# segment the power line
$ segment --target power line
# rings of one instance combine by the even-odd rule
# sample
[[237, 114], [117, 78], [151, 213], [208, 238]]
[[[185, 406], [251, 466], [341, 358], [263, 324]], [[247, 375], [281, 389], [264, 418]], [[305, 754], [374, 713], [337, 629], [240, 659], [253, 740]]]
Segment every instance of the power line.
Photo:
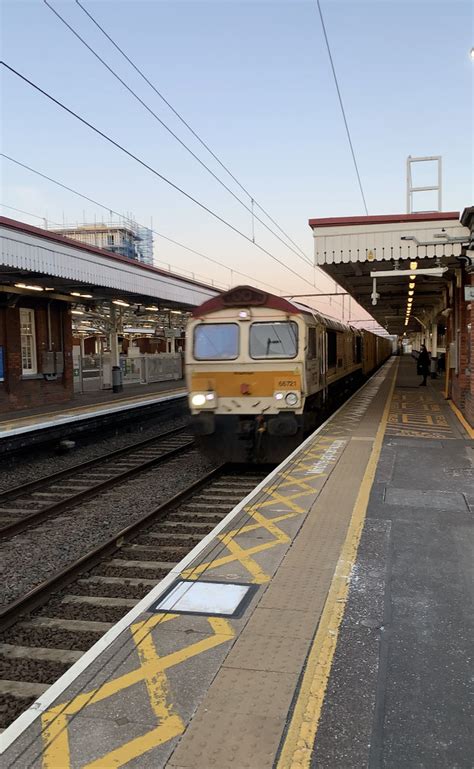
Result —
[[[115, 215], [124, 219], [129, 219], [124, 214], [117, 211], [108, 205], [102, 203], [47, 175], [16, 159], [4, 153], [0, 153], [1, 156], [13, 163], [31, 172], [93, 204]], [[244, 277], [255, 280], [254, 277], [229, 266], [209, 256], [171, 238], [152, 228], [146, 228], [151, 230], [157, 236], [196, 255], [205, 259], [212, 263]], [[280, 289], [272, 285], [259, 280], [258, 282], [280, 293]], [[23, 211], [21, 212], [37, 218], [43, 218], [29, 212]], [[10, 206], [5, 206], [14, 210], [21, 211], [21, 209], [14, 209]], [[136, 223], [141, 227], [145, 227], [147, 225]]]
[[48, 217], [41, 216], [28, 211], [11, 206], [4, 203], [0, 203], [0, 207], [5, 208], [21, 213], [28, 215], [28, 216], [42, 220], [44, 222], [50, 222], [55, 225], [62, 226], [60, 223], [53, 220]]
[[[260, 217], [256, 215], [252, 207], [248, 206], [243, 200], [210, 169], [208, 165], [201, 160], [193, 151], [149, 106], [115, 71], [86, 41], [74, 28], [47, 0], [43, 0], [44, 3], [55, 15], [118, 81], [186, 151], [221, 185], [231, 196], [251, 214], [252, 220], [255, 218], [275, 237], [286, 247], [294, 253], [297, 257], [301, 259], [301, 255], [268, 226]], [[310, 261], [305, 256], [305, 261]]]
[[285, 236], [298, 250], [307, 260], [308, 258], [302, 249], [255, 199], [210, 147], [156, 87], [153, 83], [116, 42], [79, 0], [75, 0], [77, 4], [95, 25], [116, 49], [168, 107], [181, 122], [210, 154], [248, 197], [265, 215]]
[[309, 285], [313, 285], [292, 268], [266, 249], [218, 214], [162, 174], [136, 155], [58, 100], [5, 62], [0, 61], [3, 66], [38, 92], [100, 136], [153, 174], [214, 218], [242, 237], [300, 279]]
[[317, 0], [317, 4], [329, 57], [335, 84], [338, 96], [343, 118], [350, 148], [354, 164], [360, 190], [366, 214], [368, 216], [368, 210], [362, 184], [357, 162], [344, 107], [341, 93], [336, 73], [330, 46], [320, 3], [320, 0]]

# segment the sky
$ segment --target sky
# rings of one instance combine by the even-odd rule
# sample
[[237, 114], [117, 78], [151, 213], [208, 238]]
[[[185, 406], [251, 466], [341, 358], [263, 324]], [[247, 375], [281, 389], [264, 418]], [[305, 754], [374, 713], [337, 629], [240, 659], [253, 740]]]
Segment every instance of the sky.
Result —
[[[255, 241], [272, 256], [252, 244], [252, 217], [100, 63], [41, 0], [1, 0], [3, 60], [101, 130], [242, 233], [243, 237], [59, 108], [2, 67], [2, 152], [104, 204], [209, 257], [213, 262], [155, 237], [155, 260], [224, 285], [259, 282], [289, 294], [334, 290], [334, 283], [313, 268], [313, 240], [308, 218], [365, 214], [315, 0], [217, 1], [86, 0], [82, 3], [237, 178], [249, 194], [242, 191], [163, 102], [118, 53], [73, 0], [49, 0], [51, 4], [194, 153], [249, 207], [253, 197], [300, 247], [308, 259], [297, 255], [254, 220]], [[405, 165], [407, 156], [441, 155], [443, 159], [443, 210], [461, 210], [473, 202], [473, 64], [468, 54], [474, 42], [471, 0], [375, 0], [371, 2], [320, 0], [368, 208], [370, 215], [405, 212]], [[41, 226], [45, 217], [50, 225], [108, 219], [110, 213], [5, 160], [2, 164], [1, 193], [2, 214]], [[324, 298], [314, 304], [330, 315], [341, 316], [341, 300]], [[436, 207], [431, 199], [417, 200], [419, 210]], [[429, 166], [414, 181], [429, 183]], [[352, 303], [350, 319], [366, 315]], [[275, 226], [256, 208], [256, 212], [275, 230]]]

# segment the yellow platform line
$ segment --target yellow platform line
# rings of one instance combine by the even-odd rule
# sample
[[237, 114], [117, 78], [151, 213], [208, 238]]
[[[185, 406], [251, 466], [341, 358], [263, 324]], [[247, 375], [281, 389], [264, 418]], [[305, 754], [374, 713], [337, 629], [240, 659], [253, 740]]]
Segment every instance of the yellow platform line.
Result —
[[172, 394], [187, 393], [186, 387], [176, 388], [143, 395], [129, 396], [108, 401], [102, 401], [94, 403], [68, 407], [59, 411], [39, 413], [35, 415], [26, 416], [5, 420], [0, 420], [0, 429], [2, 430], [31, 423], [33, 425], [42, 418], [51, 417], [65, 417], [73, 415], [77, 412], [93, 412], [103, 410], [113, 406], [130, 404], [142, 401], [145, 405], [148, 400], [153, 400], [160, 397]]
[[469, 424], [461, 412], [458, 408], [453, 402], [452, 400], [448, 400], [449, 405], [456, 416], [471, 439], [474, 439], [474, 430]]
[[398, 370], [399, 361], [397, 360], [382, 417], [354, 507], [347, 534], [319, 624], [317, 632], [311, 647], [303, 680], [290, 724], [277, 765], [277, 769], [309, 769], [325, 694], [331, 669], [341, 621], [344, 614], [349, 588], [348, 576], [355, 562], [369, 499], [380, 455]]

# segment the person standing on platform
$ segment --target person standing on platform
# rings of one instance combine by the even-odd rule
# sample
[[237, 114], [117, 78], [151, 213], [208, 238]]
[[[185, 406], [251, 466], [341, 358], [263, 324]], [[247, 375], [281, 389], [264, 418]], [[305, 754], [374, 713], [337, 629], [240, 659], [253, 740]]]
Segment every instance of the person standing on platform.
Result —
[[420, 353], [417, 360], [417, 373], [423, 377], [423, 380], [420, 386], [426, 386], [427, 378], [429, 374], [430, 370], [430, 357], [425, 345], [422, 345]]

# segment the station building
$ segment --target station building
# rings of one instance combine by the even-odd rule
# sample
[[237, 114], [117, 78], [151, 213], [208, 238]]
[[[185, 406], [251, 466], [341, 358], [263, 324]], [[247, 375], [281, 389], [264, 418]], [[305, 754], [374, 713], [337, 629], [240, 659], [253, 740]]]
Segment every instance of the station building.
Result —
[[472, 334], [474, 305], [474, 206], [459, 212], [440, 212], [371, 216], [320, 218], [309, 219], [309, 224], [313, 231], [315, 264], [340, 285], [390, 333], [397, 335], [407, 350], [417, 352], [424, 343], [431, 355], [431, 377], [443, 377], [445, 396], [470, 424], [474, 427], [474, 347]]
[[218, 288], [167, 272], [91, 245], [74, 241], [58, 233], [31, 226], [0, 216], [2, 249], [0, 273], [0, 412], [33, 408], [47, 404], [62, 404], [72, 400], [75, 392], [112, 387], [113, 368], [120, 368], [123, 380], [129, 383], [150, 383], [180, 378], [182, 369], [181, 342], [186, 315], [194, 307], [216, 295]]

